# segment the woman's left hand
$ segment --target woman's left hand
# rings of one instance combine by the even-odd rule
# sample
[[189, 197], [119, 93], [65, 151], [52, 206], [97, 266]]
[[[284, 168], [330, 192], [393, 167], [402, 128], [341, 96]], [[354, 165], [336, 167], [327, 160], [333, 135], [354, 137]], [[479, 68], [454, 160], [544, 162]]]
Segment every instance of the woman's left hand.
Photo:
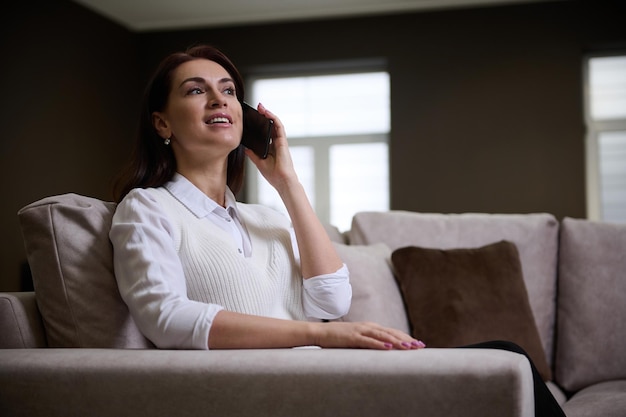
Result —
[[267, 181], [280, 193], [282, 188], [294, 182], [298, 181], [289, 150], [284, 126], [278, 117], [268, 110], [260, 103], [257, 109], [260, 114], [273, 121], [272, 140], [267, 158], [263, 159], [254, 154], [250, 149], [246, 148], [245, 152]]

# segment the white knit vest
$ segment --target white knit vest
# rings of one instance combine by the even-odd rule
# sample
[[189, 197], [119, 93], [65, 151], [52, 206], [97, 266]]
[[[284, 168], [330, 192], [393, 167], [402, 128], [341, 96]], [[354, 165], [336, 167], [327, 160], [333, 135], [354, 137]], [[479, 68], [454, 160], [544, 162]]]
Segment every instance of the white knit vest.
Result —
[[230, 235], [204, 218], [199, 218], [190, 211], [166, 189], [162, 187], [147, 189], [164, 209], [174, 227], [174, 242], [182, 264], [186, 281], [188, 297], [193, 300], [221, 305], [227, 310], [237, 312], [269, 317], [299, 320], [305, 320], [302, 299], [302, 281], [293, 256], [288, 219], [274, 210], [258, 205], [237, 204], [238, 212], [251, 238], [252, 256], [247, 258], [240, 255]]

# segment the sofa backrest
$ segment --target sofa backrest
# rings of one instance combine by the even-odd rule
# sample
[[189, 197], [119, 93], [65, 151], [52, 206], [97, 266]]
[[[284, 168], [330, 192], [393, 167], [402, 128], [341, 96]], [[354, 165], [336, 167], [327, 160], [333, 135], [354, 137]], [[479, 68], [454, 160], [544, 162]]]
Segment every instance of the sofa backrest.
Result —
[[554, 343], [556, 308], [555, 302], [556, 296], [559, 223], [553, 215], [541, 213], [531, 214], [490, 214], [474, 213], [452, 214], [423, 213], [403, 211], [391, 211], [387, 212], [362, 212], [355, 215], [349, 235], [350, 244], [359, 245], [368, 245], [384, 242], [392, 251], [403, 247], [412, 246], [440, 249], [475, 248], [503, 240], [511, 241], [517, 246], [529, 299], [548, 364], [552, 364]]
[[626, 381], [626, 224], [615, 224], [568, 218], [562, 220], [560, 235], [558, 318], [555, 374], [560, 385], [568, 391], [576, 391], [587, 386], [601, 382], [621, 379]]

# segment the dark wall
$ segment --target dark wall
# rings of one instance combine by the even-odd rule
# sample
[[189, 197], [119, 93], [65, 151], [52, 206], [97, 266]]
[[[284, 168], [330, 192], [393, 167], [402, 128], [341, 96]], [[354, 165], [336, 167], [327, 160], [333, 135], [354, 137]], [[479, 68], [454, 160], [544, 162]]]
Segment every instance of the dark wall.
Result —
[[549, 212], [559, 216], [585, 217], [584, 136], [582, 70], [583, 58], [587, 52], [626, 46], [626, 9], [618, 2], [587, 2], [565, 1], [559, 2], [394, 15], [375, 17], [144, 34], [139, 37], [145, 68], [150, 68], [163, 54], [197, 42], [208, 42], [222, 48], [245, 73], [247, 68], [259, 65], [383, 57], [388, 61], [392, 87], [391, 177], [392, 209], [444, 212]]
[[108, 200], [110, 181], [126, 157], [134, 131], [140, 94], [148, 73], [165, 54], [193, 43], [209, 42], [223, 49], [245, 74], [249, 68], [264, 65], [384, 57], [388, 63], [392, 85], [391, 175], [392, 209], [443, 212], [549, 212], [559, 216], [585, 217], [584, 144], [582, 64], [585, 53], [607, 50], [626, 50], [626, 11], [622, 1], [571, 1], [358, 18], [198, 30], [134, 34], [68, 0], [35, 0], [26, 4], [18, 2], [1, 14], [0, 117], [0, 180], [4, 194], [1, 210], [0, 290], [19, 290], [19, 270], [25, 258], [16, 212], [20, 207], [50, 194], [74, 192]]
[[20, 290], [20, 273], [25, 254], [16, 213], [22, 206], [49, 195], [72, 192], [100, 198], [109, 198], [109, 181], [121, 164], [121, 156], [127, 153], [129, 139], [133, 132], [139, 98], [138, 75], [133, 33], [71, 2], [62, 0], [36, 0], [27, 2], [13, 2], [10, 8], [5, 4], [0, 21], [1, 40], [0, 91], [0, 183], [3, 194], [0, 215], [1, 246], [0, 251], [0, 291]]

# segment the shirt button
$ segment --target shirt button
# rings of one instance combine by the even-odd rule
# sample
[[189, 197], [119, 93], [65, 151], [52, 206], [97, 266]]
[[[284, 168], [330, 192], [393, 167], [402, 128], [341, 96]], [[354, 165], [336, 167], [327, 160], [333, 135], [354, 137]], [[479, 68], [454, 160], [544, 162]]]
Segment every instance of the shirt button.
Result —
[[238, 248], [238, 251], [241, 255], [242, 253], [243, 252], [241, 248]]
[[229, 218], [225, 218], [226, 223], [227, 222], [231, 222], [231, 219]]

